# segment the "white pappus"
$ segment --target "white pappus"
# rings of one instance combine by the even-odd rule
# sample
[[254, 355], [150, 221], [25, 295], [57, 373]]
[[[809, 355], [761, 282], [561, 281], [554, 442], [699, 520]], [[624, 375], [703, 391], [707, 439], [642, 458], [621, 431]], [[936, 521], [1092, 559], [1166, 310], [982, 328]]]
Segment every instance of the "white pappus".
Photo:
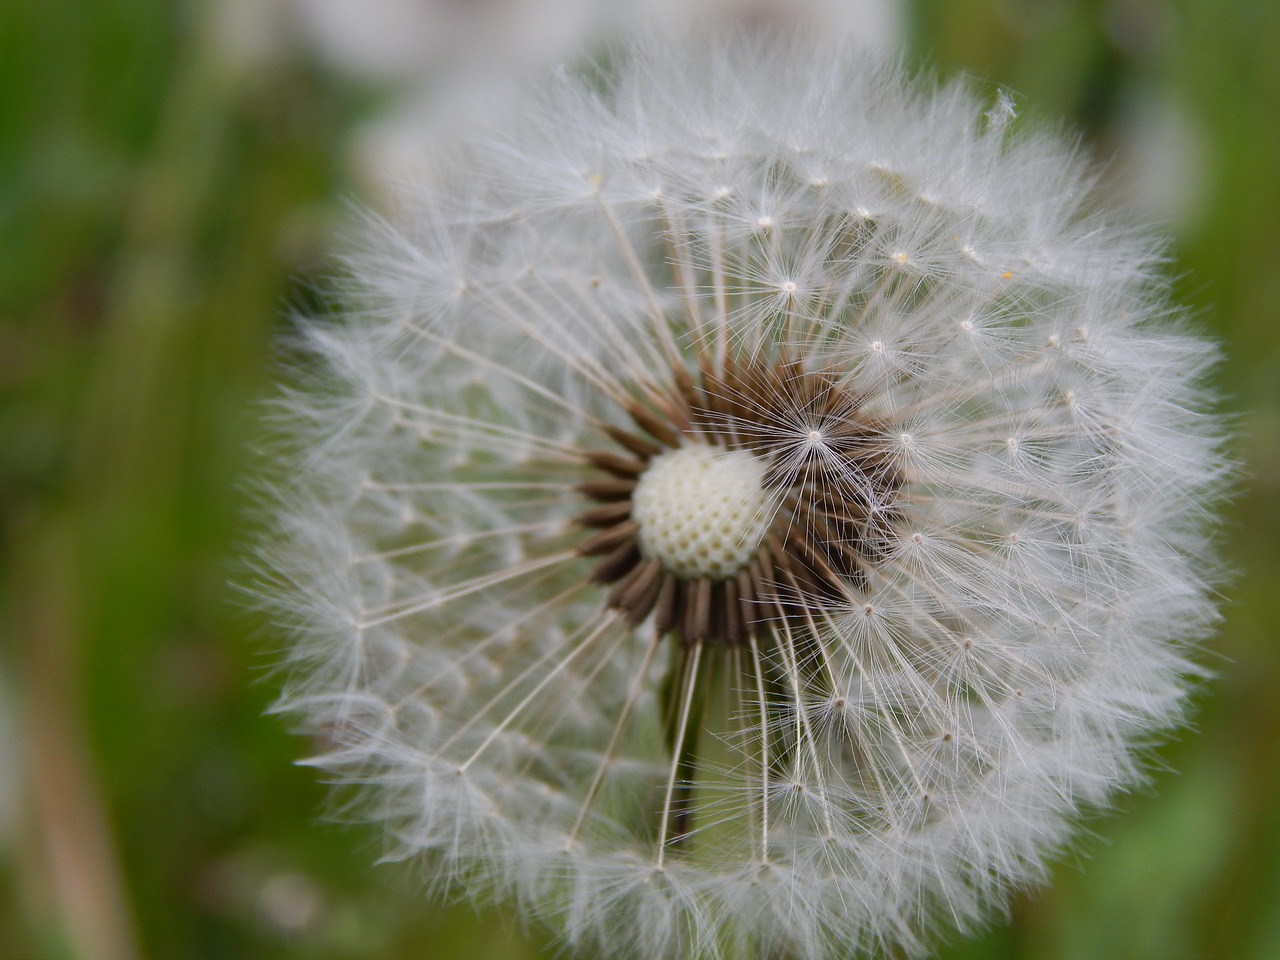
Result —
[[276, 521], [261, 550], [265, 598], [293, 640], [282, 708], [323, 744], [315, 763], [358, 788], [358, 814], [386, 824], [391, 855], [423, 859], [439, 887], [516, 903], [557, 930], [569, 948], [633, 957], [819, 957], [882, 949], [924, 953], [939, 930], [973, 928], [1017, 887], [1039, 880], [1080, 813], [1140, 777], [1139, 751], [1180, 720], [1196, 667], [1188, 655], [1215, 623], [1212, 512], [1230, 469], [1204, 380], [1217, 355], [1169, 301], [1158, 241], [1093, 207], [1087, 166], [1060, 138], [1020, 129], [1005, 98], [984, 106], [964, 84], [933, 86], [847, 49], [737, 40], [617, 48], [599, 71], [562, 71], [509, 119], [476, 135], [452, 173], [408, 196], [403, 216], [369, 223], [349, 261], [341, 321], [304, 323], [308, 373], [280, 401], [281, 468], [268, 502]]

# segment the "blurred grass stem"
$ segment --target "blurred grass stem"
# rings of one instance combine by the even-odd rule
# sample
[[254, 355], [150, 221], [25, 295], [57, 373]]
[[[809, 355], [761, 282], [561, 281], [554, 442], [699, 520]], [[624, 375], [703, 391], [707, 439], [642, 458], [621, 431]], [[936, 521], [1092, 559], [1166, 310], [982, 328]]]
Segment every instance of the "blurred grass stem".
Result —
[[26, 703], [33, 801], [58, 920], [78, 958], [120, 960], [140, 956], [123, 868], [113, 835], [112, 815], [90, 758], [95, 754], [87, 720], [93, 676], [85, 677], [95, 639], [89, 628], [110, 598], [110, 580], [121, 543], [157, 522], [172, 530], [183, 481], [187, 395], [173, 392], [174, 351], [185, 344], [200, 296], [195, 258], [201, 230], [213, 211], [217, 178], [232, 124], [240, 78], [216, 45], [211, 6], [200, 5], [193, 14], [158, 121], [150, 153], [139, 167], [98, 338], [98, 358], [83, 390], [81, 413], [72, 435], [65, 498], [57, 514], [25, 538], [28, 586], [20, 590], [19, 634], [25, 641]]
[[18, 633], [24, 640], [26, 687], [24, 701], [30, 790], [39, 843], [47, 876], [42, 877], [57, 904], [58, 919], [77, 957], [122, 960], [139, 956], [117, 849], [84, 728], [85, 712], [75, 595], [78, 585], [70, 562], [75, 534], [64, 522], [31, 538], [35, 549], [26, 568], [19, 571], [16, 594], [20, 599]]

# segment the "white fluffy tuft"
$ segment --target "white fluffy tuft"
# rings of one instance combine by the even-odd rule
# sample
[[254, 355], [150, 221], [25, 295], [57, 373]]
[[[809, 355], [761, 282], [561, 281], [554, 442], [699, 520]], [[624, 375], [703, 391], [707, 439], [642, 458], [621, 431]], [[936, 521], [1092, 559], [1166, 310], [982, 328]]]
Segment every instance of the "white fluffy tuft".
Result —
[[[394, 855], [427, 857], [434, 875], [480, 896], [514, 900], [558, 929], [571, 948], [639, 958], [784, 954], [801, 960], [889, 948], [921, 953], [939, 926], [967, 928], [1001, 906], [1010, 889], [1040, 880], [1075, 816], [1136, 781], [1136, 752], [1182, 718], [1194, 646], [1215, 623], [1210, 516], [1229, 470], [1201, 382], [1215, 355], [1168, 302], [1157, 243], [1093, 210], [1087, 170], [1062, 142], [1020, 129], [1005, 98], [984, 106], [961, 84], [932, 89], [846, 50], [721, 42], [619, 51], [606, 77], [564, 73], [528, 100], [520, 120], [477, 136], [450, 180], [423, 188], [396, 223], [373, 223], [351, 261], [347, 320], [308, 328], [319, 377], [283, 401], [288, 473], [272, 503], [279, 520], [264, 557], [278, 576], [271, 598], [295, 644], [284, 706], [323, 740], [318, 764], [363, 787], [370, 811], [388, 824]], [[789, 356], [833, 379], [876, 429], [876, 461], [901, 482], [886, 488], [838, 451], [833, 417], [780, 403], [755, 428], [780, 453], [754, 484], [786, 484], [819, 470], [832, 499], [866, 504], [867, 561], [831, 598], [771, 623], [768, 643], [690, 650], [611, 609], [578, 548], [587, 454], [630, 425], [621, 403], [702, 356]], [[784, 502], [767, 490], [739, 513]], [[728, 546], [717, 573], [742, 561]]]

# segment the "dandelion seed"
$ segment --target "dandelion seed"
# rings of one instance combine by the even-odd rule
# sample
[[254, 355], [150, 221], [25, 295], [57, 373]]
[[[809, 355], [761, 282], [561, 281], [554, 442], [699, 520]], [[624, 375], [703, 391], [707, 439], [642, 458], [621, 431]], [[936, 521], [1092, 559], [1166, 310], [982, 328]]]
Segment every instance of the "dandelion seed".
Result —
[[1229, 468], [1201, 383], [1215, 352], [1185, 329], [1157, 273], [1158, 246], [1088, 210], [1087, 172], [1061, 143], [1015, 132], [1006, 99], [987, 111], [962, 87], [929, 91], [849, 52], [743, 42], [624, 50], [608, 83], [563, 73], [510, 125], [481, 134], [450, 182], [424, 189], [402, 221], [373, 224], [353, 264], [348, 320], [304, 327], [320, 375], [284, 400], [288, 474], [273, 502], [280, 521], [263, 555], [279, 586], [268, 592], [296, 641], [284, 708], [324, 739], [319, 764], [361, 788], [399, 856], [425, 858], [439, 885], [514, 900], [558, 929], [569, 947], [637, 957], [827, 957], [834, 951], [925, 950], [939, 927], [970, 926], [1041, 875], [1081, 809], [1101, 804], [1140, 775], [1136, 751], [1179, 719], [1194, 666], [1187, 652], [1213, 625], [1209, 512]]

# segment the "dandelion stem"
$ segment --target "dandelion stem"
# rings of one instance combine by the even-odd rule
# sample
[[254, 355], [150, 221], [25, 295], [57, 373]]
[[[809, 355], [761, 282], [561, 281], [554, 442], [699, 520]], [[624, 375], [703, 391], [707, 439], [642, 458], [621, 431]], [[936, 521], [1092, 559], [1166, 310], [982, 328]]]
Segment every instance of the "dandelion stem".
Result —
[[679, 712], [664, 800], [658, 842], [656, 869], [663, 870], [669, 839], [676, 840], [680, 837], [670, 837], [673, 803], [678, 776], [684, 760], [684, 747], [703, 648], [701, 641], [692, 644], [692, 651], [682, 687]]

